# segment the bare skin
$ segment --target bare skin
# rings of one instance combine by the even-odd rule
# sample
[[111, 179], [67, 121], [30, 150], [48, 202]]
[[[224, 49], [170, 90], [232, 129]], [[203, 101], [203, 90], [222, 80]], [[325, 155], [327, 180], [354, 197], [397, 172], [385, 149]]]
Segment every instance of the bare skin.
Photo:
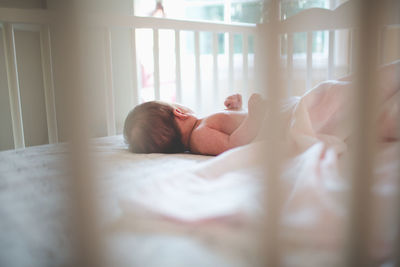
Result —
[[217, 155], [229, 149], [250, 143], [256, 136], [261, 126], [265, 111], [265, 101], [257, 94], [253, 94], [250, 98], [248, 103], [249, 109], [248, 113], [241, 110], [242, 106], [242, 100], [240, 95], [234, 95], [227, 98], [224, 103], [227, 108], [227, 110], [200, 119], [195, 116], [191, 110], [179, 105], [175, 105], [174, 113], [176, 121], [181, 131], [182, 137], [182, 141], [186, 148], [193, 153], [209, 155]]

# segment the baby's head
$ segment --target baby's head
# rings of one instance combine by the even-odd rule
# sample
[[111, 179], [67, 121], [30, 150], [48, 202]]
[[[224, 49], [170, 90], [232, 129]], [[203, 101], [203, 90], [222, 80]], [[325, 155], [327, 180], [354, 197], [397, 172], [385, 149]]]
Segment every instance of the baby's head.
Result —
[[174, 111], [174, 107], [170, 104], [158, 101], [150, 101], [136, 106], [128, 115], [125, 121], [123, 133], [126, 141], [129, 145], [129, 151], [136, 153], [175, 153], [184, 152], [185, 148], [181, 140], [182, 135], [178, 126], [175, 120]]

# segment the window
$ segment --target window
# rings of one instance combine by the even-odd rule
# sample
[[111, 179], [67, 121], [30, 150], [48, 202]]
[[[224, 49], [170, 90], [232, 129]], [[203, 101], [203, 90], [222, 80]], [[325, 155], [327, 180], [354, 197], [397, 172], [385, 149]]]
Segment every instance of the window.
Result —
[[157, 3], [161, 3], [164, 8], [165, 16], [166, 18], [199, 20], [231, 22], [257, 23], [261, 20], [262, 0], [155, 0], [151, 1], [147, 0], [134, 0], [134, 5], [135, 15], [140, 16], [150, 16], [156, 8]]

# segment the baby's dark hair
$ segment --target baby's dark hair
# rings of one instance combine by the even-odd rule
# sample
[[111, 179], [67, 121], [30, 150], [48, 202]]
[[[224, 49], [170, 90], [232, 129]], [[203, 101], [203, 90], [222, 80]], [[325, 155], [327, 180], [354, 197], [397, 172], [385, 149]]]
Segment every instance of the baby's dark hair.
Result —
[[169, 105], [169, 104], [156, 101], [150, 101], [139, 105], [129, 112], [128, 116], [125, 120], [123, 133], [125, 140], [129, 145], [129, 151], [136, 153], [177, 153], [184, 152], [185, 148], [181, 140], [181, 133], [175, 119], [173, 106]]

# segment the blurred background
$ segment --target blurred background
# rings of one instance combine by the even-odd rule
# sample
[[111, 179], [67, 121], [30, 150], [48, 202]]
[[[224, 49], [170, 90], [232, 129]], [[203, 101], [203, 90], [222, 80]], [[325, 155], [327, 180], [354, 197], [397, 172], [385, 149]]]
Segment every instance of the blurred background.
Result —
[[[196, 92], [194, 33], [182, 31], [180, 35], [182, 83], [182, 103], [196, 110], [199, 115], [204, 115], [223, 109], [223, 100], [231, 93], [242, 93], [244, 87], [248, 88], [250, 93], [258, 90], [255, 79], [255, 65], [256, 37], [251, 35], [245, 41], [242, 35], [235, 34], [233, 38], [233, 79], [229, 82], [229, 35], [222, 33], [218, 33], [218, 93], [214, 95], [213, 76], [213, 37], [211, 32], [200, 32], [200, 65], [201, 103], [199, 108]], [[143, 16], [164, 17], [169, 19], [210, 21], [225, 23], [245, 23], [256, 24], [263, 20], [263, 1], [256, 0], [91, 0], [93, 12], [108, 13], [124, 16]], [[40, 145], [48, 143], [48, 139], [41, 66], [40, 33], [25, 24], [15, 26], [15, 41], [21, 98], [23, 123], [26, 146]], [[116, 125], [117, 134], [121, 133], [125, 117], [135, 104], [133, 94], [131, 47], [131, 32], [129, 28], [115, 27], [111, 29], [111, 49]], [[90, 133], [92, 137], [107, 136], [105, 104], [106, 100], [104, 60], [104, 32], [100, 29], [94, 29], [90, 34], [95, 45], [86, 50], [90, 64], [89, 68], [96, 74], [91, 79], [86, 95], [90, 121]], [[151, 29], [136, 29], [136, 39], [138, 82], [140, 102], [153, 100], [155, 96], [154, 89], [153, 36]], [[64, 73], [63, 58], [66, 47], [56, 29], [52, 28], [51, 35], [58, 136], [61, 142], [66, 140], [68, 110], [62, 81]], [[160, 50], [160, 100], [176, 102], [175, 51], [175, 36], [172, 30], [159, 30]], [[5, 60], [3, 28], [0, 28], [0, 105], [0, 150], [13, 149], [12, 129]], [[312, 33], [312, 68], [311, 87], [328, 78], [329, 31], [317, 31]], [[307, 60], [306, 51], [307, 33], [296, 33], [293, 37], [293, 76], [290, 95], [301, 95], [307, 90], [306, 79]], [[330, 78], [337, 78], [352, 72], [350, 58], [352, 31], [348, 30], [335, 31], [334, 72]], [[280, 5], [281, 19], [286, 19], [302, 10], [314, 7], [334, 9], [346, 0], [282, 0]], [[63, 5], [63, 0], [0, 0], [0, 7], [5, 8], [53, 10]], [[398, 28], [388, 28], [383, 37], [387, 46], [383, 48], [383, 63], [399, 58], [400, 32]], [[248, 77], [243, 81], [243, 41], [247, 42], [248, 52]], [[288, 41], [287, 35], [282, 35], [281, 40], [281, 64], [286, 65]]]

